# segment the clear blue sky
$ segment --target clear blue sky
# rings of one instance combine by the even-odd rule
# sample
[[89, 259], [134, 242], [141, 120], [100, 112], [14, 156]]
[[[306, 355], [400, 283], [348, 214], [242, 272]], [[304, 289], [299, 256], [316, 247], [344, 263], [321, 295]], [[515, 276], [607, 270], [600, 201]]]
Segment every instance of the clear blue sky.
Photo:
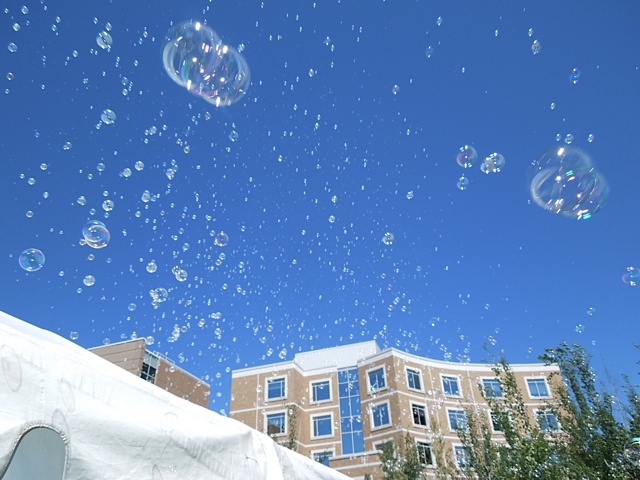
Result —
[[[0, 309], [89, 347], [139, 336], [154, 337], [153, 347], [212, 384], [212, 409], [228, 412], [231, 369], [291, 359], [296, 352], [367, 340], [437, 359], [479, 362], [486, 357], [484, 343], [514, 362], [533, 362], [544, 349], [566, 341], [587, 345], [599, 370], [631, 374], [636, 380], [640, 291], [621, 282], [626, 266], [640, 266], [640, 160], [640, 29], [640, 4], [634, 1], [600, 2], [269, 1], [207, 2], [18, 2], [4, 1], [0, 27], [0, 151], [2, 155], [0, 262]], [[228, 45], [240, 46], [252, 72], [247, 97], [230, 107], [217, 109], [174, 83], [162, 68], [163, 41], [172, 24], [191, 19], [208, 23]], [[531, 161], [570, 135], [574, 145], [588, 152], [612, 189], [607, 206], [589, 220], [577, 221], [544, 211], [530, 200], [525, 175]], [[91, 219], [103, 221], [112, 235], [108, 247], [97, 250], [80, 244], [84, 224]], [[17, 260], [25, 248], [40, 248], [47, 260], [38, 272], [24, 272]], [[502, 172], [485, 176], [478, 166], [493, 151], [503, 154], [507, 162]], [[465, 143], [476, 148], [480, 160], [464, 171], [456, 162], [456, 153]], [[169, 298], [154, 309], [149, 290], [165, 287]], [[111, 51], [101, 49], [95, 39], [110, 23]], [[96, 129], [105, 108], [116, 113], [116, 122]], [[227, 232], [228, 246], [216, 246], [212, 233]], [[187, 281], [179, 282], [171, 271], [176, 266], [188, 273]], [[462, 192], [455, 184], [463, 172], [471, 184]], [[582, 72], [577, 85], [568, 80], [574, 67]], [[395, 236], [392, 245], [381, 242], [387, 231]], [[534, 39], [542, 45], [539, 55], [531, 52]], [[153, 259], [158, 267], [154, 274], [145, 269]], [[91, 287], [82, 283], [88, 274], [96, 279]], [[103, 209], [104, 200], [114, 201], [110, 213]], [[182, 332], [170, 342], [175, 326]], [[144, 202], [146, 190], [155, 200]], [[178, 166], [171, 180], [166, 172]]]

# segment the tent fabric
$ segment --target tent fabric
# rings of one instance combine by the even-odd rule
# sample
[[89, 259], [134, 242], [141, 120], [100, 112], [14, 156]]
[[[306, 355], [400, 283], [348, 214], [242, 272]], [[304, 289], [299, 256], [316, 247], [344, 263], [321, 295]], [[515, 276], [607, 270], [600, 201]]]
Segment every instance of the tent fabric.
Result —
[[[0, 479], [6, 473], [13, 458], [18, 464], [20, 455], [14, 453], [24, 435], [44, 426], [49, 433], [57, 432], [67, 449], [63, 479], [140, 479], [163, 480], [191, 478], [206, 479], [340, 480], [349, 478], [319, 463], [276, 444], [269, 437], [238, 422], [179, 398], [133, 375], [59, 336], [0, 312], [0, 461]], [[51, 435], [34, 435], [35, 441], [23, 442], [24, 448], [32, 448], [36, 455], [42, 454], [42, 443], [51, 442]]]

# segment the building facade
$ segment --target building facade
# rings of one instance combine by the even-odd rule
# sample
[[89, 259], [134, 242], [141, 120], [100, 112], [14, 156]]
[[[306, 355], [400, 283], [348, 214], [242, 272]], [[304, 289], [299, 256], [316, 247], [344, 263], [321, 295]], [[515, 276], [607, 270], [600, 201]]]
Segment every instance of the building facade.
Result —
[[[429, 359], [390, 348], [382, 350], [375, 341], [360, 343], [296, 354], [294, 360], [232, 371], [231, 417], [272, 436], [275, 441], [294, 446], [298, 452], [326, 464], [355, 479], [363, 479], [367, 473], [375, 480], [383, 478], [378, 453], [385, 442], [392, 441], [397, 444], [409, 432], [414, 439], [427, 476], [435, 475], [436, 462], [433, 450], [433, 440], [436, 435], [443, 440], [445, 450], [458, 462], [464, 461], [464, 453], [456, 432], [459, 425], [465, 420], [464, 407], [485, 405], [480, 388], [502, 397], [501, 386], [490, 365], [454, 363]], [[542, 407], [552, 396], [549, 374], [558, 371], [557, 367], [540, 364], [511, 365], [532, 416], [549, 429], [558, 429], [557, 419]], [[502, 434], [496, 425], [495, 437], [498, 442]]]
[[140, 338], [88, 349], [93, 353], [143, 379], [179, 397], [208, 409], [210, 393], [210, 386], [206, 383], [179, 367], [171, 360], [159, 353], [151, 351], [146, 348], [146, 342], [145, 338]]

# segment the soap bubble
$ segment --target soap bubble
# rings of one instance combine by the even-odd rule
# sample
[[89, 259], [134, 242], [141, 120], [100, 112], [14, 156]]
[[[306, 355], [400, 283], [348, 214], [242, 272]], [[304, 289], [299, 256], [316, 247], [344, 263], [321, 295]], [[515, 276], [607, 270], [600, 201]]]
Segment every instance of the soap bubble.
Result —
[[28, 248], [21, 253], [19, 257], [19, 265], [25, 270], [29, 272], [34, 272], [40, 270], [43, 266], [45, 261], [45, 257], [43, 253], [39, 249], [33, 248]]
[[634, 287], [637, 286], [640, 281], [640, 269], [632, 266], [627, 266], [622, 275], [622, 281], [626, 284]]
[[221, 231], [216, 236], [214, 241], [215, 245], [219, 246], [220, 247], [224, 247], [228, 245], [229, 239], [228, 235], [225, 232]]
[[95, 283], [95, 277], [91, 275], [86, 275], [83, 280], [84, 285], [89, 286], [93, 286]]
[[464, 168], [470, 168], [473, 164], [477, 158], [477, 153], [474, 147], [468, 145], [464, 145], [466, 146], [461, 147], [456, 157], [456, 160], [459, 165]]
[[572, 146], [561, 146], [550, 149], [530, 165], [527, 174], [527, 179], [531, 196], [535, 203], [546, 210], [572, 218], [581, 219], [587, 219], [604, 207], [608, 198], [609, 188], [607, 181], [595, 168], [591, 159], [588, 154], [580, 149]]
[[531, 47], [532, 53], [535, 55], [539, 54], [541, 50], [541, 45], [539, 41], [538, 40], [534, 40]]
[[101, 115], [101, 119], [104, 124], [109, 125], [114, 124], [116, 120], [116, 113], [109, 109], [105, 109]]
[[483, 161], [480, 167], [482, 172], [486, 174], [493, 173], [497, 173], [501, 171], [505, 164], [504, 156], [499, 153], [493, 153], [486, 157]]
[[573, 68], [569, 76], [569, 81], [574, 84], [575, 84], [579, 83], [581, 76], [582, 75], [580, 70], [576, 68]]
[[470, 183], [469, 179], [463, 176], [461, 176], [458, 180], [456, 184], [457, 188], [462, 191], [463, 191], [467, 189]]
[[149, 273], [155, 273], [157, 270], [157, 264], [153, 260], [147, 264], [146, 269]]
[[97, 249], [103, 248], [107, 246], [110, 240], [110, 234], [104, 223], [96, 220], [93, 220], [86, 223], [82, 230], [83, 236], [87, 244], [91, 247]]
[[105, 31], [101, 31], [97, 36], [96, 39], [96, 43], [103, 49], [110, 50], [113, 42], [111, 35]]
[[164, 288], [160, 287], [155, 289], [150, 290], [150, 295], [152, 298], [154, 303], [161, 303], [167, 300], [168, 296], [168, 291]]
[[624, 458], [630, 463], [636, 466], [640, 466], [640, 437], [634, 437], [627, 441], [624, 446]]
[[386, 232], [383, 237], [382, 239], [382, 243], [383, 243], [386, 245], [391, 245], [394, 243], [395, 239], [394, 235], [390, 232]]
[[189, 21], [180, 24], [171, 29], [168, 34], [168, 40], [164, 48], [163, 59], [165, 69], [171, 78], [179, 85], [183, 86], [192, 93], [217, 106], [228, 106], [239, 100], [247, 91], [250, 80], [250, 72], [244, 56], [231, 47], [224, 45], [219, 37], [210, 27], [194, 21]]

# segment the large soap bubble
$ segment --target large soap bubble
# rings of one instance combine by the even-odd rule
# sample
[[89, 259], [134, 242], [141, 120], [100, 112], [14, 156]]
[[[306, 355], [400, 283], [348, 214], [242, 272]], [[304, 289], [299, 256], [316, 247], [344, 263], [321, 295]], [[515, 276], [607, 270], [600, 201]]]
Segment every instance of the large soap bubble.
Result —
[[609, 196], [609, 187], [605, 177], [595, 169], [593, 162], [589, 155], [581, 149], [570, 146], [558, 146], [549, 150], [530, 164], [527, 174], [527, 180], [531, 196], [535, 203], [546, 210], [576, 219], [587, 219], [604, 207]]
[[110, 233], [104, 223], [96, 220], [91, 220], [85, 224], [82, 230], [83, 236], [87, 245], [95, 249], [103, 248], [107, 246], [110, 240]]
[[188, 21], [180, 24], [171, 29], [168, 34], [168, 39], [164, 48], [163, 59], [165, 69], [171, 78], [178, 84], [216, 106], [228, 106], [239, 100], [247, 91], [250, 81], [250, 75], [249, 68], [245, 59], [240, 53], [231, 47], [224, 44], [218, 36], [210, 27], [195, 21]]
[[39, 249], [33, 248], [28, 248], [23, 251], [19, 257], [19, 265], [26, 271], [30, 272], [34, 272], [40, 270], [44, 265], [45, 261], [45, 257], [43, 253]]

